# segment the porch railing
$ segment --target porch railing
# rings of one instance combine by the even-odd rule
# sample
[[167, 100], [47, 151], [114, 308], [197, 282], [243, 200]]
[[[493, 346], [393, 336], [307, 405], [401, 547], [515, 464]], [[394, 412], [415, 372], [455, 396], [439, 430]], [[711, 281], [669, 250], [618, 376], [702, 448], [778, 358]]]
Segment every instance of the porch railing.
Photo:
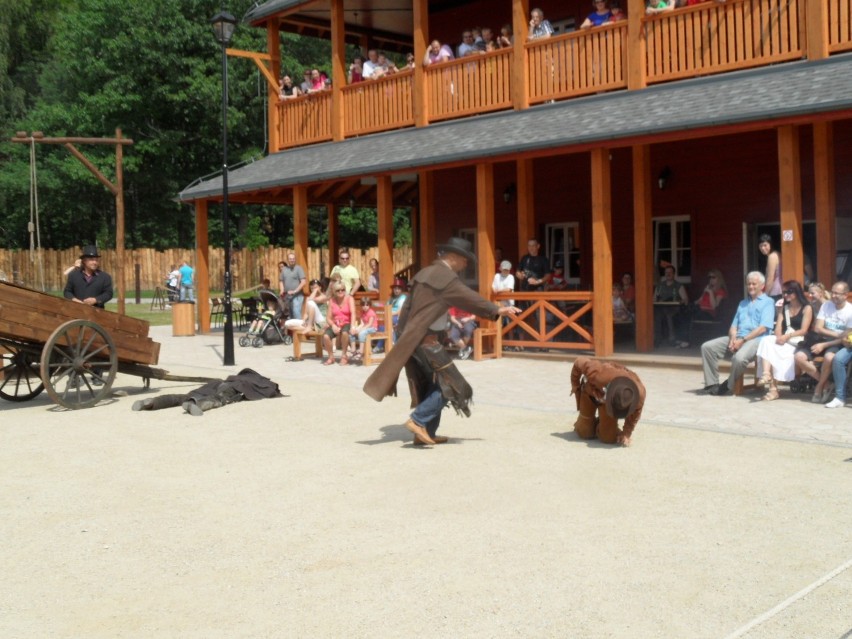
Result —
[[529, 100], [534, 103], [608, 90], [626, 88], [627, 50], [627, 31], [626, 20], [621, 22], [550, 38], [531, 41], [525, 45], [529, 83]]
[[363, 134], [412, 126], [414, 122], [412, 93], [414, 71], [406, 70], [399, 73], [371, 81], [360, 82], [342, 88], [344, 111], [344, 132], [346, 136]]
[[828, 7], [828, 23], [829, 51], [833, 53], [852, 50], [852, 0], [826, 0]]
[[591, 291], [557, 292], [522, 292], [500, 293], [493, 296], [494, 301], [515, 300], [515, 304], [525, 309], [520, 314], [511, 319], [502, 327], [502, 342], [504, 347], [540, 348], [566, 350], [594, 350], [592, 327], [593, 296]]
[[428, 66], [425, 73], [428, 99], [428, 115], [430, 120], [434, 121], [498, 110], [512, 108], [511, 82], [513, 53], [511, 49], [505, 49]]
[[330, 140], [332, 136], [331, 129], [331, 91], [323, 91], [282, 101], [277, 104], [280, 125], [279, 146], [284, 148]]
[[647, 42], [647, 82], [652, 83], [771, 64], [801, 58], [804, 53], [804, 0], [728, 0], [725, 4], [707, 3], [647, 18], [644, 23]]

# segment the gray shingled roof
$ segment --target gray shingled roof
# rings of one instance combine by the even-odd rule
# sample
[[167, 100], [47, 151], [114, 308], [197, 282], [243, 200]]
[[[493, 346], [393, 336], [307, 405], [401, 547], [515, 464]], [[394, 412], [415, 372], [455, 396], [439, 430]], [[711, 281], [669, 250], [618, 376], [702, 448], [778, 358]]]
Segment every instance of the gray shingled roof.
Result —
[[[317, 144], [276, 153], [243, 168], [229, 172], [229, 192], [234, 193], [386, 173], [433, 168], [461, 161], [475, 162], [483, 158], [507, 158], [518, 152], [532, 152], [594, 144], [610, 145], [620, 139], [669, 134], [707, 127], [753, 123], [769, 119], [852, 110], [852, 53], [820, 61], [792, 63], [651, 87], [643, 90], [617, 92], [544, 105], [519, 112], [510, 111], [348, 139], [341, 142]], [[221, 196], [221, 176], [188, 186], [179, 196], [184, 201]]]
[[253, 23], [290, 8], [302, 5], [307, 4], [312, 0], [271, 0], [259, 6], [255, 6], [246, 13], [243, 19], [248, 23]]

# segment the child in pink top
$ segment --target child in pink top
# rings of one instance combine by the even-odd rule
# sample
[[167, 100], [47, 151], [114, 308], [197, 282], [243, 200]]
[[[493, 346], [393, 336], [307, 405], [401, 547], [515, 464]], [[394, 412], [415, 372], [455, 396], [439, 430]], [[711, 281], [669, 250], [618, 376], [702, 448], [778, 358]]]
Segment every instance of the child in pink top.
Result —
[[365, 297], [361, 299], [360, 308], [360, 318], [357, 324], [353, 327], [352, 333], [358, 335], [358, 341], [357, 350], [354, 356], [355, 361], [361, 361], [363, 357], [367, 336], [377, 331], [378, 319], [370, 299]]

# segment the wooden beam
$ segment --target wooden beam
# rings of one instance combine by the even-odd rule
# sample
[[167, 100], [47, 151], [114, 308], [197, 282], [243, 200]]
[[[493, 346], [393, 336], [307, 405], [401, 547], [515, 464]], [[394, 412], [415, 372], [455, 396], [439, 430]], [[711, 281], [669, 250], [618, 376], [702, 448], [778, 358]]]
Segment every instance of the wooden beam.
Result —
[[632, 147], [633, 163], [633, 197], [634, 251], [634, 284], [636, 295], [635, 339], [637, 352], [649, 352], [653, 350], [654, 340], [653, 297], [654, 279], [652, 229], [652, 179], [650, 161], [650, 147], [646, 145]]
[[[279, 99], [279, 89], [277, 79], [274, 86], [267, 84], [267, 115], [269, 135], [269, 153], [275, 153], [280, 150], [278, 133], [280, 126], [280, 121], [278, 105]], [[280, 59], [280, 35], [278, 21], [272, 20], [267, 23], [267, 48], [270, 58], [272, 76], [276, 79], [281, 76]]]
[[[390, 289], [389, 285], [392, 283], [394, 274], [393, 261], [394, 232], [393, 223], [393, 198], [391, 177], [386, 175], [378, 177], [377, 189], [378, 247], [379, 273], [380, 290], [379, 294], [381, 300]], [[366, 278], [362, 283], [366, 286]]]
[[28, 144], [34, 141], [39, 144], [59, 144], [63, 145], [68, 144], [103, 145], [113, 145], [117, 144], [126, 145], [132, 145], [134, 140], [127, 138], [95, 138], [73, 137], [45, 137], [38, 132], [33, 132], [33, 136], [20, 135], [10, 138], [10, 142], [17, 143], [24, 143]]
[[210, 297], [208, 218], [208, 200], [197, 200], [195, 204], [195, 252], [196, 302], [198, 317], [198, 331], [202, 334], [207, 334], [211, 332], [210, 319], [210, 310], [207, 303]]
[[338, 187], [334, 189], [331, 195], [331, 200], [339, 200], [347, 196], [360, 181], [359, 179], [351, 179], [340, 182]]
[[[113, 192], [116, 206], [116, 233], [115, 240], [117, 264], [115, 270], [116, 271], [118, 306], [117, 310], [119, 314], [124, 315], [125, 311], [126, 287], [125, 274], [126, 267], [125, 250], [125, 213], [123, 183], [123, 148], [122, 144], [116, 144], [115, 155], [115, 188]], [[122, 133], [121, 128], [116, 128], [116, 139], [121, 139]]]
[[346, 49], [344, 27], [344, 13], [343, 0], [330, 0], [331, 19], [332, 71], [332, 89], [331, 128], [333, 141], [340, 141], [344, 139], [344, 112], [342, 88], [347, 84], [345, 53]]
[[805, 48], [805, 54], [809, 60], [825, 59], [829, 56], [828, 7], [828, 2], [824, 0], [809, 0], [806, 4], [806, 18], [807, 40]]
[[517, 257], [526, 254], [528, 241], [536, 236], [533, 159], [517, 160], [516, 167], [517, 223], [517, 244], [518, 248]]
[[814, 261], [817, 277], [828, 286], [835, 279], [836, 267], [836, 198], [833, 124], [822, 122], [813, 125], [816, 236], [817, 256], [810, 256]]
[[340, 246], [339, 235], [339, 223], [334, 204], [329, 203], [327, 206], [327, 226], [328, 244], [329, 260], [328, 264], [329, 272], [332, 267], [338, 263], [337, 257]]
[[339, 184], [333, 181], [329, 181], [324, 183], [317, 185], [310, 191], [309, 196], [310, 201], [317, 202], [325, 201], [327, 194]]
[[430, 171], [421, 171], [419, 175], [420, 195], [419, 201], [420, 209], [420, 223], [419, 264], [421, 268], [429, 264], [436, 255], [435, 222], [434, 195], [434, 174]]
[[278, 92], [278, 81], [277, 76], [274, 76], [270, 70], [271, 58], [270, 54], [266, 54], [255, 52], [233, 49], [229, 48], [225, 50], [227, 54], [233, 57], [239, 57], [251, 59], [264, 76], [269, 87], [275, 90], [276, 97]]
[[628, 89], [641, 89], [647, 86], [646, 68], [646, 33], [643, 22], [645, 14], [645, 3], [641, 0], [629, 0], [627, 10], [627, 25], [628, 29], [627, 46], [627, 81]]
[[66, 149], [88, 169], [102, 185], [104, 185], [115, 197], [117, 194], [117, 186], [112, 183], [108, 178], [71, 143], [67, 143], [64, 145]]
[[602, 358], [613, 353], [612, 276], [612, 235], [611, 212], [611, 180], [609, 150], [605, 148], [599, 148], [591, 151], [592, 211], [592, 231], [593, 249], [592, 253], [593, 275], [593, 333], [595, 355]]
[[298, 186], [293, 188], [293, 226], [294, 248], [296, 255], [297, 264], [302, 265], [306, 265], [308, 256], [308, 209], [307, 188], [304, 186]]
[[412, 263], [416, 265], [421, 263], [420, 248], [420, 223], [419, 206], [415, 204], [410, 207], [410, 224], [412, 236]]
[[413, 107], [415, 126], [420, 127], [426, 126], [429, 122], [428, 106], [428, 99], [424, 67], [423, 63], [429, 43], [429, 13], [427, 0], [413, 0], [413, 40], [415, 61], [413, 99]]
[[529, 0], [512, 0], [512, 19], [514, 38], [512, 76], [512, 99], [514, 109], [519, 110], [529, 108], [529, 82], [527, 69], [525, 44], [529, 27]]
[[804, 270], [802, 232], [802, 205], [799, 131], [798, 127], [787, 126], [778, 128], [778, 148], [780, 203], [780, 212], [782, 269], [781, 274], [782, 280], [795, 280], [802, 281]]
[[477, 234], [477, 244], [476, 249], [478, 260], [477, 270], [479, 289], [479, 293], [487, 299], [491, 299], [491, 286], [494, 275], [495, 253], [495, 218], [494, 195], [494, 168], [492, 163], [481, 163], [476, 165]]

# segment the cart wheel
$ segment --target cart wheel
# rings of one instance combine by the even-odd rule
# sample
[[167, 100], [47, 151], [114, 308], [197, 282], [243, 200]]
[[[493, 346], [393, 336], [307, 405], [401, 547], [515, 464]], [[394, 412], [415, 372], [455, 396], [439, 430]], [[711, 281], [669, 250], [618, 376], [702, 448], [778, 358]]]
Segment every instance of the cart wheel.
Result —
[[51, 334], [44, 347], [41, 358], [42, 381], [50, 397], [57, 403], [70, 409], [90, 408], [109, 395], [118, 367], [116, 348], [109, 334], [96, 323], [85, 320], [74, 320], [62, 324]]
[[44, 390], [44, 386], [40, 378], [36, 356], [24, 346], [4, 341], [0, 345], [0, 397], [9, 401], [21, 402], [31, 400]]
[[250, 342], [250, 338], [248, 336], [244, 335], [240, 336], [238, 342], [240, 347], [246, 347], [248, 346]]
[[252, 346], [256, 348], [260, 348], [264, 346], [264, 341], [262, 337], [261, 336], [257, 336], [252, 339]]

